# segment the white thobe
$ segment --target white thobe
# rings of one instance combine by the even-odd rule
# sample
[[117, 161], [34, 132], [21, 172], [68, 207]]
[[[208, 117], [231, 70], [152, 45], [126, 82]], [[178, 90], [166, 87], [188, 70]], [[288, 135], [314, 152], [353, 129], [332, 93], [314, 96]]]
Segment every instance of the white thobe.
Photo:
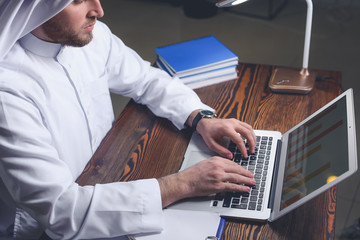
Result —
[[10, 231], [15, 230], [14, 235], [20, 238], [28, 237], [34, 239], [45, 229], [47, 234], [54, 239], [84, 239], [112, 237], [136, 233], [161, 231], [162, 225], [161, 195], [157, 180], [152, 179], [123, 183], [113, 183], [82, 187], [74, 183], [112, 125], [114, 119], [109, 90], [133, 98], [136, 102], [147, 105], [156, 115], [170, 119], [179, 129], [184, 127], [185, 122], [190, 113], [196, 109], [209, 109], [207, 105], [202, 104], [196, 94], [185, 86], [177, 79], [172, 79], [165, 73], [151, 66], [110, 32], [104, 24], [98, 22], [95, 28], [93, 42], [81, 48], [65, 47], [58, 44], [44, 42], [29, 34], [18, 41], [0, 64], [0, 211], [8, 213], [0, 215], [0, 234], [6, 235], [6, 228]]

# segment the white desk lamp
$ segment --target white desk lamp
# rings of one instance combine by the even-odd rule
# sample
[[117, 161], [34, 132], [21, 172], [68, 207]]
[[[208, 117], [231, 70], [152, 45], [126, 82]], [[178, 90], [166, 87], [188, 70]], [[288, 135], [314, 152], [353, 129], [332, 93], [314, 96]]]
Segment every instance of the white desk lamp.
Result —
[[[312, 89], [315, 81], [315, 74], [308, 71], [308, 65], [310, 44], [312, 21], [313, 9], [313, 5], [311, 0], [306, 0], [307, 4], [307, 14], [305, 34], [305, 38], [302, 69], [300, 70], [288, 68], [276, 68], [273, 73], [270, 79], [269, 86], [274, 92], [287, 92], [305, 94], [309, 93]], [[230, 7], [247, 1], [249, 0], [222, 0], [216, 3], [216, 7]]]

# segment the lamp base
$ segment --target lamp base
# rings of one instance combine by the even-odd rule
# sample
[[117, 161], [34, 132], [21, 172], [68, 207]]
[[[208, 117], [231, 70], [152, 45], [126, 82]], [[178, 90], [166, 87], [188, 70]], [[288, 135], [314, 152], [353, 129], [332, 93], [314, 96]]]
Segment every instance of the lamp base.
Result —
[[316, 77], [314, 73], [307, 71], [309, 70], [304, 68], [300, 70], [288, 68], [276, 68], [270, 79], [269, 84], [270, 89], [275, 92], [290, 93], [306, 94], [310, 92], [314, 85], [315, 81], [315, 77]]

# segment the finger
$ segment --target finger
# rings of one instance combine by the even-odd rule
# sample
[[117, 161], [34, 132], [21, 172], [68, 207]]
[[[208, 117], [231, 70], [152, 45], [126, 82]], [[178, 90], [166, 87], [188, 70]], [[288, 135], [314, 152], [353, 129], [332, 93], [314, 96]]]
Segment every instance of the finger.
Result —
[[245, 138], [246, 138], [249, 145], [249, 149], [250, 153], [254, 153], [255, 152], [256, 142], [256, 135], [253, 129], [250, 125], [243, 122], [240, 122], [239, 126], [240, 127], [235, 130], [238, 132]]
[[234, 162], [227, 160], [226, 166], [224, 167], [224, 171], [227, 173], [234, 173], [245, 176], [246, 177], [253, 178], [254, 176], [254, 174], [248, 170], [244, 168], [238, 164]]
[[239, 184], [251, 186], [255, 185], [256, 183], [255, 179], [251, 177], [246, 176], [233, 173], [228, 173], [227, 175], [226, 173], [226, 178], [225, 182], [227, 182]]
[[249, 146], [249, 150], [251, 154], [252, 152], [252, 154], [255, 153], [256, 144], [257, 142], [257, 138], [255, 133], [253, 129], [252, 128], [250, 132], [251, 136], [247, 138]]
[[248, 156], [248, 155], [244, 140], [243, 139], [239, 133], [235, 132], [233, 134], [229, 134], [230, 139], [236, 144], [241, 153], [244, 157], [245, 158], [249, 157]]
[[255, 148], [256, 144], [256, 135], [251, 125], [247, 124], [248, 123], [241, 122], [242, 129], [239, 129], [240, 134], [246, 138], [247, 139], [250, 146]]
[[254, 178], [254, 174], [238, 164], [234, 162], [224, 158], [220, 157], [213, 157], [205, 161], [199, 162], [202, 163], [208, 162], [206, 164], [208, 167], [210, 164], [212, 169], [220, 169], [223, 173], [223, 177], [218, 180], [223, 181], [230, 181], [229, 176], [231, 176], [231, 174], [244, 177], [244, 178], [248, 178], [252, 179]]
[[215, 141], [213, 141], [211, 145], [212, 146], [212, 150], [219, 154], [221, 156], [228, 159], [232, 159], [233, 157], [233, 153], [227, 148], [220, 144]]
[[225, 183], [224, 184], [224, 191], [233, 192], [249, 192], [251, 191], [251, 187], [245, 185], [237, 184], [229, 182]]

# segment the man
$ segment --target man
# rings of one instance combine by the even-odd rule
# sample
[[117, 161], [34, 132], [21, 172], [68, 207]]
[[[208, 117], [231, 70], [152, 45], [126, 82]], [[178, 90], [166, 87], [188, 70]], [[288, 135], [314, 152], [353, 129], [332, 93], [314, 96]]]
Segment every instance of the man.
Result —
[[[196, 117], [201, 109], [213, 110], [201, 102], [194, 92], [186, 87], [177, 79], [171, 79], [162, 71], [154, 68], [121, 42], [103, 23], [96, 21], [104, 15], [100, 0], [0, 0], [0, 238], [38, 239], [44, 231], [53, 239], [103, 239], [131, 234], [162, 231], [162, 208], [182, 198], [205, 195], [223, 191], [249, 191], [249, 186], [255, 183], [252, 174], [226, 158], [232, 158], [231, 153], [219, 144], [218, 140], [227, 135], [241, 147], [243, 154], [247, 154], [241, 135], [248, 139], [251, 153], [255, 150], [256, 139], [251, 126], [234, 119], [208, 119]], [[201, 134], [208, 146], [224, 157], [214, 157], [182, 172], [157, 179], [150, 179], [124, 183], [120, 182], [81, 187], [75, 181], [112, 125], [113, 114], [108, 90], [134, 98], [137, 103], [146, 104], [156, 115], [168, 118], [177, 128], [194, 127]]]

